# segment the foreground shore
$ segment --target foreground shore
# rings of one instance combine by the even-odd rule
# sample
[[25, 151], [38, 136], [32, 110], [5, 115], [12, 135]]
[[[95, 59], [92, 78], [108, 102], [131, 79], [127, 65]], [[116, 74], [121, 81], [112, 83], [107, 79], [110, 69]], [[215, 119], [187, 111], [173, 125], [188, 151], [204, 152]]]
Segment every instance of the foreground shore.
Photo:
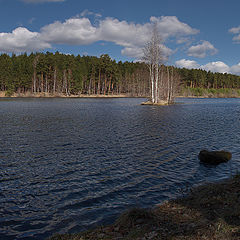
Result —
[[162, 204], [158, 205], [151, 209], [140, 209], [138, 208], [127, 211], [118, 218], [114, 224], [107, 226], [101, 227], [85, 232], [69, 235], [71, 234], [56, 235], [49, 239], [54, 240], [95, 240], [100, 239], [105, 240], [116, 239], [137, 240], [158, 239], [181, 240], [185, 239], [192, 240], [204, 239], [215, 240], [235, 240], [240, 239], [240, 175], [236, 175], [235, 177], [221, 182], [197, 187], [191, 190], [187, 196], [173, 200], [167, 201]]

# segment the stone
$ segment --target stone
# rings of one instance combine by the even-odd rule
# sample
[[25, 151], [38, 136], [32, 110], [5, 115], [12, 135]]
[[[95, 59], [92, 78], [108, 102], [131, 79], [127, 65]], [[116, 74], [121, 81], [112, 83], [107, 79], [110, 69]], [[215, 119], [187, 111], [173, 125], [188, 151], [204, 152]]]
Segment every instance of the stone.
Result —
[[230, 152], [224, 151], [213, 151], [201, 150], [198, 156], [200, 162], [208, 164], [215, 165], [225, 162], [227, 162], [231, 159], [232, 155]]

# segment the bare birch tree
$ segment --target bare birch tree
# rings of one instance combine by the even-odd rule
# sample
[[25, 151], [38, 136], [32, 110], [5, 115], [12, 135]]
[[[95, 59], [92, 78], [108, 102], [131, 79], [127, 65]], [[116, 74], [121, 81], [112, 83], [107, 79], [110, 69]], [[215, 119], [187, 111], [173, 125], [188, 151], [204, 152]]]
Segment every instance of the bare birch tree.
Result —
[[154, 104], [158, 102], [158, 87], [157, 87], [159, 83], [159, 67], [161, 64], [161, 59], [162, 61], [161, 54], [162, 56], [160, 46], [161, 40], [159, 34], [157, 30], [157, 26], [155, 24], [153, 31], [153, 33], [151, 39], [145, 46], [143, 50], [144, 55], [143, 57], [143, 61], [147, 63], [149, 70], [151, 86], [151, 100]]
[[156, 25], [154, 25], [153, 31], [151, 39], [145, 46], [143, 50], [143, 61], [148, 65], [149, 71], [150, 82], [151, 90], [151, 103], [156, 104], [162, 102], [169, 104], [173, 102], [174, 92], [175, 94], [175, 89], [177, 85], [176, 83], [178, 79], [174, 77], [173, 68], [171, 72], [169, 71], [169, 67], [163, 67], [164, 60], [168, 57], [164, 55], [162, 45], [162, 41]]

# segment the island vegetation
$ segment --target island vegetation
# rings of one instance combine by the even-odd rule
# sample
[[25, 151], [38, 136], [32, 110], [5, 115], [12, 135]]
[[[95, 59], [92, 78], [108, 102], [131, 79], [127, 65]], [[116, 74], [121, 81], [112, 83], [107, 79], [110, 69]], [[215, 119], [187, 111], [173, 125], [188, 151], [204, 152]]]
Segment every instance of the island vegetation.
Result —
[[149, 101], [142, 103], [149, 105], [168, 105], [173, 103], [180, 81], [179, 75], [171, 66], [171, 72], [168, 66], [162, 68], [164, 61], [167, 61], [168, 56], [164, 54], [162, 42], [161, 37], [157, 29], [157, 27], [155, 24], [153, 31], [151, 39], [145, 46], [143, 50], [143, 61], [148, 67], [150, 83], [150, 96]]
[[[110, 96], [119, 95], [138, 97], [151, 97], [151, 82], [149, 76], [149, 67], [147, 63], [141, 62], [117, 62], [109, 57], [109, 55], [104, 54], [99, 57], [92, 56], [68, 55], [57, 52], [53, 53], [48, 52], [44, 53], [37, 53], [14, 55], [0, 54], [0, 96], [72, 96], [87, 95]], [[214, 73], [198, 69], [177, 68], [161, 63], [159, 67], [166, 80], [168, 85], [173, 78], [179, 78], [179, 84], [177, 90], [177, 96], [218, 97], [240, 97], [240, 76], [230, 74]]]

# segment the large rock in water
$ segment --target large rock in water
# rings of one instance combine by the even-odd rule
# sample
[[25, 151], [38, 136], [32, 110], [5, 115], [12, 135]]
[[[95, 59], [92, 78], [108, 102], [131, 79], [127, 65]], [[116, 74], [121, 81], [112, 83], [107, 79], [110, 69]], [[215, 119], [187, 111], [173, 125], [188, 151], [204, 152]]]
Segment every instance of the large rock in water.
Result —
[[225, 162], [229, 161], [231, 159], [232, 155], [230, 152], [224, 151], [213, 151], [201, 150], [198, 156], [201, 162], [208, 164], [211, 164], [216, 165]]

